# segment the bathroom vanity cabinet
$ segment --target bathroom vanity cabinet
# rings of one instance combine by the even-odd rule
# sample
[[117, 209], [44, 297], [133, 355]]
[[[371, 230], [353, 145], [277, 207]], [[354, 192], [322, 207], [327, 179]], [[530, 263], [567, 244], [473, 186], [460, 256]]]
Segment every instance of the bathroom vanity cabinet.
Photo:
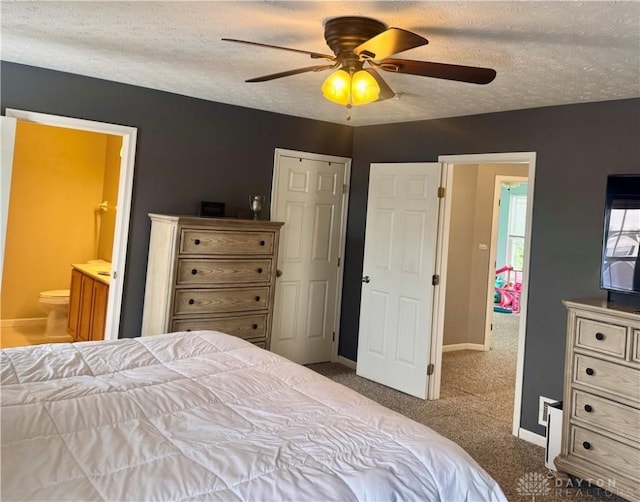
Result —
[[88, 341], [103, 340], [106, 320], [109, 286], [105, 279], [98, 278], [77, 268], [72, 268], [67, 333], [76, 341]]
[[279, 222], [222, 218], [210, 218], [151, 214], [151, 231], [142, 330], [142, 336], [178, 331], [218, 330], [244, 339], [269, 350], [275, 284], [279, 231], [283, 223]]

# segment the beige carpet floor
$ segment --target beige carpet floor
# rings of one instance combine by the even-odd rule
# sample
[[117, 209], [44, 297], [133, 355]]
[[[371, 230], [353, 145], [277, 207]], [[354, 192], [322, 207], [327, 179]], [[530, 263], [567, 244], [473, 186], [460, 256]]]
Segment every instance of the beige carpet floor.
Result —
[[421, 400], [357, 376], [353, 370], [336, 363], [309, 364], [310, 368], [378, 402], [383, 405], [431, 428], [462, 446], [499, 484], [510, 501], [532, 501], [549, 502], [573, 500], [580, 501], [619, 501], [623, 500], [604, 490], [571, 479], [568, 485], [555, 477], [544, 466], [544, 449], [514, 437], [512, 431], [517, 343], [518, 316], [511, 314], [495, 314], [492, 350], [487, 352], [461, 351], [443, 353], [441, 399], [434, 401]]

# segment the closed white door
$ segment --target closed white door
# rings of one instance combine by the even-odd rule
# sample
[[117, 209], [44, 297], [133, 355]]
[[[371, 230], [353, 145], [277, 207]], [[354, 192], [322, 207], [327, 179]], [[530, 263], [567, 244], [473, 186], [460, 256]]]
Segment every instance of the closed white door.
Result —
[[422, 399], [426, 399], [428, 378], [427, 371], [430, 355], [434, 287], [432, 283], [435, 270], [441, 164], [437, 163], [412, 163], [408, 164], [371, 164], [366, 224], [357, 365], [356, 374]]
[[343, 224], [346, 219], [342, 209], [346, 207], [345, 202], [349, 160], [310, 154], [291, 155], [277, 154], [271, 218], [285, 223], [281, 231], [278, 261], [278, 269], [283, 273], [277, 280], [271, 346], [272, 351], [301, 364], [307, 364], [332, 360], [336, 327], [341, 276], [339, 266], [343, 245]]

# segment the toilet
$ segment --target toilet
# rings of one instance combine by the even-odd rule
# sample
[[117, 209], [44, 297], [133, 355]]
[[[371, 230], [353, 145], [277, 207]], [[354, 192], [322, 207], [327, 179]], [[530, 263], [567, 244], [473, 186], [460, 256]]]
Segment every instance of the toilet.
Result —
[[44, 335], [50, 337], [59, 337], [67, 335], [67, 324], [70, 290], [56, 290], [44, 291], [39, 294], [39, 302], [41, 307], [47, 314], [46, 326]]

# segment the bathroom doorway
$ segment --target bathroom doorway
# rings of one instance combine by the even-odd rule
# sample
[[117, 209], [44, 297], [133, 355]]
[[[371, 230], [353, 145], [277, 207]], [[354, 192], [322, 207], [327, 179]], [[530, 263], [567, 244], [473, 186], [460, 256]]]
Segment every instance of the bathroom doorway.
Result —
[[[14, 169], [8, 195], [3, 187], [3, 197], [9, 196], [8, 221], [2, 223], [5, 232], [2, 283], [2, 327], [43, 322], [45, 314], [39, 304], [39, 291], [70, 289], [71, 264], [101, 260], [108, 263], [111, 272], [105, 332], [105, 339], [116, 339], [118, 335], [125, 264], [135, 151], [136, 128], [7, 109], [7, 116], [17, 119], [13, 141], [13, 156], [9, 167]], [[29, 164], [24, 173], [26, 167], [18, 164], [26, 160]], [[7, 164], [3, 157], [3, 172]]]

